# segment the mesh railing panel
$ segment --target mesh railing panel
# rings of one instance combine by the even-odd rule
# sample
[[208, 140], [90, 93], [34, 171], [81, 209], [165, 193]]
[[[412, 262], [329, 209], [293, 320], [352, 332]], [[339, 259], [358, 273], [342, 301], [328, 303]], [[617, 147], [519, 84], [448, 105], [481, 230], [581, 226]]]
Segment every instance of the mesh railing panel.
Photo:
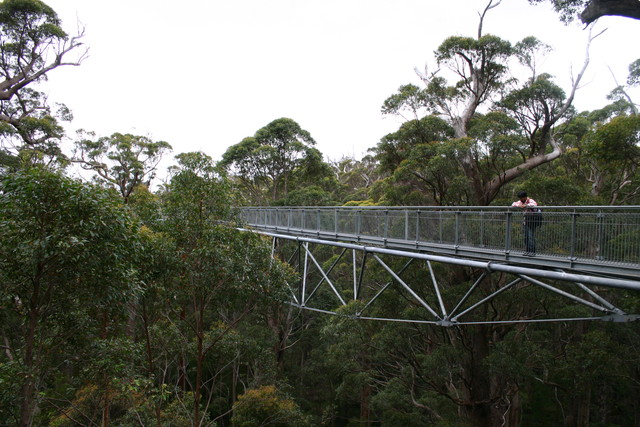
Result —
[[[339, 207], [271, 208], [253, 207], [241, 209], [242, 220], [250, 226], [284, 230], [291, 230], [337, 236], [346, 235], [464, 247], [480, 248], [484, 250], [512, 252], [526, 252], [524, 215], [519, 209], [499, 208], [403, 208], [351, 208]], [[615, 263], [640, 263], [640, 207], [586, 207], [581, 209], [557, 207], [544, 207], [540, 226], [534, 229], [536, 253], [579, 259], [590, 259]]]

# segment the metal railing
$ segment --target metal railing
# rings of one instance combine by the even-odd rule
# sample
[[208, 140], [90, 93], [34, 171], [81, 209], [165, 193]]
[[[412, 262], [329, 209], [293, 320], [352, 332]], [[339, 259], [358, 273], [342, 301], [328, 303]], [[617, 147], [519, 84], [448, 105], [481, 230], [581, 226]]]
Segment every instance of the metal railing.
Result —
[[[526, 253], [524, 233], [523, 214], [521, 209], [508, 207], [247, 207], [241, 209], [241, 217], [246, 224], [258, 229], [290, 233], [307, 236], [340, 239], [407, 249], [428, 250], [444, 253], [482, 256], [486, 258], [508, 259]], [[625, 265], [636, 270], [640, 269], [640, 206], [587, 206], [581, 207], [543, 206], [541, 225], [535, 229], [536, 255], [547, 259], [558, 258], [572, 263], [580, 261], [583, 265], [596, 264]]]

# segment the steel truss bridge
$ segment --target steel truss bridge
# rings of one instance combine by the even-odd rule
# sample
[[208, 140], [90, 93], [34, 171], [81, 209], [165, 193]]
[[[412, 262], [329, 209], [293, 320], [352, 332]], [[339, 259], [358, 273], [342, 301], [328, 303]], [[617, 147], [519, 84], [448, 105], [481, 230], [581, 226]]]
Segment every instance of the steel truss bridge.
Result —
[[[536, 252], [534, 256], [525, 252], [523, 213], [520, 209], [504, 207], [377, 207], [248, 207], [240, 210], [243, 228], [269, 237], [272, 241], [273, 254], [298, 269], [301, 280], [291, 290], [291, 305], [304, 309], [361, 319], [424, 323], [445, 326], [480, 324], [597, 320], [624, 322], [640, 319], [637, 306], [640, 296], [640, 206], [596, 206], [574, 207], [552, 206], [542, 208], [542, 224], [535, 230]], [[514, 298], [539, 305], [533, 310], [515, 310], [510, 303]], [[410, 309], [398, 309], [387, 296], [392, 293], [399, 295]], [[450, 266], [457, 266], [462, 275], [452, 275]], [[400, 310], [409, 316], [398, 317]], [[387, 279], [379, 281], [382, 273]]]

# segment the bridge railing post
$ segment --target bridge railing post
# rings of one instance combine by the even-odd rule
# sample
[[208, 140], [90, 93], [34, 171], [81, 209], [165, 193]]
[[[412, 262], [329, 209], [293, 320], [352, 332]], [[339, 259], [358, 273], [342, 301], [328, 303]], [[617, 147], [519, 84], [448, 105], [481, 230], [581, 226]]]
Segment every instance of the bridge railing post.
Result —
[[505, 254], [509, 254], [511, 249], [512, 223], [513, 225], [513, 212], [507, 210], [506, 215], [506, 219], [505, 242]]
[[454, 247], [457, 249], [459, 246], [460, 233], [461, 221], [461, 211], [456, 211], [455, 214], [455, 221], [454, 242]]
[[480, 216], [479, 220], [480, 222], [479, 239], [479, 243], [480, 247], [485, 247], [485, 239], [484, 235], [485, 223], [485, 213], [482, 209], [479, 214]]
[[301, 211], [300, 226], [301, 230], [304, 230], [306, 226], [306, 209], [303, 208]]
[[386, 240], [388, 237], [389, 219], [389, 212], [390, 211], [386, 210], [384, 212], [385, 217], [384, 218], [384, 231], [383, 238]]
[[596, 218], [597, 230], [597, 241], [598, 243], [597, 248], [597, 252], [594, 257], [599, 260], [603, 260], [604, 258], [605, 233], [604, 230], [605, 216], [603, 212], [599, 211]]
[[410, 210], [406, 209], [404, 211], [404, 240], [409, 240], [409, 211]]
[[577, 217], [580, 215], [574, 210], [571, 214], [571, 229], [570, 242], [569, 255], [570, 259], [576, 259], [577, 233]]

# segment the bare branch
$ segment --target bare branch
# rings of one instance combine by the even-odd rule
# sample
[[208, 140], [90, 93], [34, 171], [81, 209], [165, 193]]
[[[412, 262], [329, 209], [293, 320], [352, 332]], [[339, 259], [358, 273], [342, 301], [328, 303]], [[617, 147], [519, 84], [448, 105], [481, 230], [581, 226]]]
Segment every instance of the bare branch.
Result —
[[587, 44], [586, 48], [585, 59], [582, 68], [575, 79], [572, 79], [572, 87], [570, 93], [565, 102], [556, 116], [555, 120], [553, 120], [551, 124], [553, 124], [559, 120], [566, 112], [571, 106], [580, 82], [588, 66], [590, 59], [590, 51], [591, 42], [606, 31], [606, 29], [603, 30], [596, 35], [592, 36], [593, 27], [591, 27], [589, 31], [589, 35]]
[[497, 3], [493, 4], [493, 0], [489, 0], [489, 1], [483, 12], [479, 15], [480, 17], [478, 29], [478, 34], [477, 36], [479, 40], [482, 36], [482, 33], [483, 21], [486, 14], [489, 10], [494, 8], [500, 5], [502, 0], [498, 0]]

